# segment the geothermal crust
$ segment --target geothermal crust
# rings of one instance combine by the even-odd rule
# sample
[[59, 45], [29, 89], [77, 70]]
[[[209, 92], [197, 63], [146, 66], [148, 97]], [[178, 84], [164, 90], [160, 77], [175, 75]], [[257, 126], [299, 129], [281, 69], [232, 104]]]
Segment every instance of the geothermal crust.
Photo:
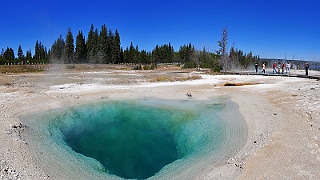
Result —
[[[281, 76], [237, 75], [209, 75], [202, 72], [165, 68], [152, 71], [141, 71], [95, 68], [76, 70], [65, 70], [59, 68], [38, 73], [4, 74], [0, 75], [0, 175], [0, 179], [49, 179], [74, 178], [71, 174], [67, 174], [60, 168], [48, 162], [47, 166], [42, 166], [39, 162], [39, 157], [34, 155], [33, 149], [24, 136], [29, 127], [23, 123], [23, 117], [60, 108], [109, 99], [116, 100], [145, 98], [184, 99], [205, 100], [216, 97], [228, 97], [239, 105], [239, 110], [247, 125], [247, 139], [245, 145], [241, 147], [230, 157], [226, 157], [223, 162], [215, 162], [205, 161], [201, 167], [191, 168], [186, 171], [170, 175], [174, 179], [310, 179], [320, 179], [320, 164], [320, 90], [319, 81], [312, 79]], [[242, 85], [240, 86], [223, 86], [227, 83]]]

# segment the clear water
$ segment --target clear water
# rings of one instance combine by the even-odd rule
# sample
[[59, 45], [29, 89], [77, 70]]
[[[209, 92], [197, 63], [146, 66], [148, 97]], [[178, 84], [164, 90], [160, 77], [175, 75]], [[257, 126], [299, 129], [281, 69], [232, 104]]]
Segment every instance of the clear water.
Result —
[[[67, 162], [59, 162], [62, 166], [69, 164], [68, 166], [86, 166], [85, 170], [102, 175], [106, 179], [110, 179], [118, 177], [128, 179], [145, 179], [155, 177], [160, 177], [170, 171], [176, 169], [182, 171], [179, 164], [196, 162], [207, 155], [211, 155], [215, 153], [218, 155], [228, 138], [228, 121], [224, 121], [221, 117], [227, 108], [230, 102], [224, 99], [219, 99], [203, 101], [181, 100], [175, 100], [147, 99], [141, 100], [109, 101], [79, 106], [44, 114], [36, 118], [37, 120], [28, 118], [29, 126], [37, 129], [37, 133], [32, 136], [38, 138], [41, 133], [41, 138], [34, 141], [36, 147], [35, 151], [47, 152], [46, 159], [48, 155], [57, 157], [49, 159], [54, 162], [56, 158], [63, 159]], [[80, 162], [78, 164], [70, 163], [70, 161]], [[49, 149], [43, 150], [43, 144]]]

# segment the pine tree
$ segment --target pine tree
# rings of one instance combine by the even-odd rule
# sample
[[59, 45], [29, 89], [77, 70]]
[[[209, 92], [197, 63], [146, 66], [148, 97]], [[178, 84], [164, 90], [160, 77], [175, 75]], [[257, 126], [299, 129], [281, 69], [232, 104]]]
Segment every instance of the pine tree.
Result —
[[39, 50], [40, 56], [39, 63], [42, 63], [47, 62], [47, 50], [45, 46], [44, 48], [44, 46], [40, 41], [39, 46]]
[[128, 46], [125, 51], [124, 49], [123, 55], [124, 63], [140, 63], [139, 61], [139, 57], [140, 53], [139, 52], [139, 48], [138, 46], [134, 47], [132, 41], [129, 48]]
[[32, 61], [30, 62], [33, 63], [43, 63], [47, 61], [47, 51], [43, 44], [41, 42], [37, 41], [36, 40], [35, 49], [35, 54]]
[[99, 36], [98, 29], [96, 28], [93, 34], [93, 48], [91, 52], [92, 62], [93, 63], [103, 63], [99, 61], [97, 60], [99, 60], [97, 56], [98, 56], [99, 49], [99, 45], [98, 42]]
[[25, 64], [24, 63], [24, 56], [23, 51], [21, 45], [19, 45], [18, 48], [18, 57], [19, 63]]
[[118, 63], [125, 63], [124, 58], [124, 51], [122, 47], [120, 47], [119, 61]]
[[25, 56], [26, 62], [28, 64], [32, 62], [32, 55], [31, 50], [30, 50], [26, 52], [26, 58]]
[[68, 63], [69, 64], [74, 62], [74, 39], [70, 28], [68, 28], [68, 31], [66, 37], [66, 45], [65, 43], [64, 51], [65, 63]]
[[169, 43], [168, 48], [168, 55], [169, 53], [168, 58], [169, 63], [173, 63], [174, 59], [174, 53], [175, 55], [173, 46], [171, 46], [171, 43]]
[[234, 44], [230, 49], [229, 55], [229, 59], [231, 67], [230, 68], [234, 67], [238, 67], [239, 65], [239, 59], [237, 55], [237, 51], [234, 47]]
[[136, 63], [135, 60], [135, 56], [136, 52], [135, 54], [135, 49], [132, 42], [131, 42], [130, 46], [129, 51], [128, 63]]
[[99, 49], [97, 58], [99, 63], [109, 63], [109, 59], [108, 54], [109, 54], [108, 39], [107, 28], [105, 24], [101, 27], [101, 30], [99, 35], [98, 42]]
[[64, 61], [63, 57], [64, 53], [65, 42], [61, 34], [58, 39], [54, 42], [51, 48], [50, 55], [50, 62], [52, 62], [63, 63]]
[[208, 67], [206, 66], [208, 63], [208, 58], [205, 46], [201, 52], [200, 51], [199, 59], [199, 63], [200, 67], [205, 68], [203, 67]]
[[181, 62], [185, 63], [184, 64], [184, 67], [187, 68], [192, 68], [196, 67], [196, 62], [194, 60], [195, 51], [194, 46], [190, 43], [187, 45], [181, 46], [179, 50], [179, 55]]
[[152, 52], [152, 57], [153, 61], [157, 63], [161, 62], [161, 54], [160, 49], [158, 43]]
[[112, 55], [111, 60], [113, 64], [118, 63], [120, 61], [121, 43], [120, 36], [118, 31], [116, 28], [113, 40]]
[[137, 64], [141, 63], [139, 57], [140, 57], [140, 53], [138, 45], [137, 44], [134, 50], [134, 59], [136, 64]]
[[149, 54], [146, 50], [142, 50], [140, 53], [139, 59], [140, 59], [142, 64], [150, 64], [151, 62], [151, 56]]
[[92, 23], [90, 30], [88, 34], [87, 43], [87, 59], [89, 63], [98, 63], [97, 58], [97, 54], [99, 50], [98, 41], [99, 36], [98, 31], [97, 29], [94, 29], [94, 25]]
[[15, 64], [15, 57], [14, 50], [10, 47], [11, 48], [7, 47], [3, 54], [3, 58], [5, 62], [11, 64]]
[[75, 55], [76, 55], [75, 59], [75, 63], [87, 63], [87, 50], [85, 42], [85, 39], [83, 35], [82, 31], [79, 31], [77, 36], [76, 39], [76, 50]]
[[123, 52], [123, 63], [130, 63], [130, 58], [128, 45], [125, 50]]
[[33, 56], [34, 61], [38, 61], [40, 58], [39, 46], [39, 42], [37, 40], [35, 46], [35, 51], [34, 58]]
[[3, 58], [4, 53], [4, 49], [2, 48], [0, 55], [0, 64], [4, 64], [5, 62]]
[[112, 60], [112, 54], [114, 47], [114, 37], [113, 33], [111, 29], [110, 28], [108, 32], [107, 45], [107, 63], [113, 63]]
[[43, 53], [42, 52], [43, 56], [43, 62], [49, 63], [48, 62], [48, 53], [47, 48], [42, 45], [42, 47], [44, 47], [42, 51]]
[[87, 47], [86, 45], [87, 51], [87, 60], [90, 64], [91, 63], [93, 62], [92, 58], [93, 59], [92, 55], [93, 45], [94, 28], [94, 27], [93, 23], [90, 28], [90, 30], [88, 34], [88, 37], [86, 43]]

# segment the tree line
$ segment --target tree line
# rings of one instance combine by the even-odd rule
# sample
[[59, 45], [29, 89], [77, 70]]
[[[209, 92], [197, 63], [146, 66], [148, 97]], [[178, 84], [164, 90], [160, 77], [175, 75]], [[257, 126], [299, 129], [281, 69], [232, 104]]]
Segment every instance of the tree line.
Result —
[[104, 24], [99, 32], [92, 24], [86, 40], [81, 30], [79, 30], [74, 43], [74, 37], [72, 33], [70, 28], [68, 29], [65, 41], [61, 35], [57, 40], [55, 40], [48, 53], [50, 63], [63, 63], [67, 64], [76, 63], [106, 64], [114, 64], [120, 62], [121, 49], [120, 44], [120, 37], [117, 28], [114, 33], [111, 29], [107, 29], [106, 25]]
[[40, 64], [47, 63], [48, 63], [48, 53], [46, 48], [41, 42], [37, 41], [36, 40], [35, 49], [35, 54], [32, 56], [31, 50], [26, 51], [26, 54], [24, 55], [21, 45], [18, 46], [17, 54], [17, 58], [15, 55], [15, 54], [14, 50], [10, 47], [5, 48], [7, 49], [2, 48], [0, 56], [0, 63], [1, 65], [5, 64], [9, 65], [22, 64], [37, 64], [42, 63]]
[[247, 54], [231, 46], [229, 54], [227, 51], [227, 45], [228, 37], [227, 28], [223, 28], [221, 40], [218, 41], [219, 50], [215, 53], [209, 52], [204, 47], [201, 51], [196, 49], [191, 43], [180, 46], [179, 50], [175, 50], [171, 43], [160, 45], [157, 44], [152, 51], [140, 50], [137, 44], [135, 47], [132, 42], [129, 46], [124, 49], [121, 46], [120, 34], [117, 29], [113, 31], [107, 28], [104, 23], [99, 30], [92, 24], [86, 38], [80, 29], [75, 38], [70, 28], [68, 28], [65, 38], [61, 35], [54, 41], [50, 49], [48, 49], [40, 42], [36, 40], [34, 55], [31, 54], [31, 50], [27, 50], [25, 55], [20, 44], [16, 57], [13, 49], [9, 47], [2, 49], [0, 56], [0, 64], [41, 64], [45, 63], [76, 64], [124, 64], [128, 63], [133, 64], [154, 65], [149, 67], [154, 68], [157, 63], [174, 63], [183, 65], [184, 68], [209, 68], [218, 71], [222, 69], [228, 69], [236, 67], [247, 68], [251, 65], [260, 60], [259, 56], [253, 56], [251, 51]]

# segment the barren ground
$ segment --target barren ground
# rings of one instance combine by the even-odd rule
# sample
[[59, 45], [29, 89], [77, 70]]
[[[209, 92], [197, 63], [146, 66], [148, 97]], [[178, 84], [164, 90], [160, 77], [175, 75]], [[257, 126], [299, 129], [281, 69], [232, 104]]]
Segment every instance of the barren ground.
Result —
[[[0, 85], [0, 179], [61, 179], [59, 175], [53, 176], [45, 169], [39, 165], [37, 157], [33, 157], [28, 144], [23, 137], [23, 132], [26, 127], [19, 121], [22, 116], [28, 115], [57, 108], [79, 104], [106, 98], [116, 99], [123, 98], [158, 97], [168, 99], [187, 99], [186, 93], [191, 93], [193, 99], [204, 99], [215, 96], [228, 96], [239, 105], [239, 109], [246, 121], [248, 129], [248, 139], [246, 145], [235, 156], [218, 166], [209, 164], [201, 171], [193, 172], [191, 177], [186, 173], [183, 177], [191, 179], [320, 179], [320, 90], [319, 81], [312, 79], [266, 76], [212, 75], [193, 70], [183, 70], [175, 66], [160, 67], [156, 70], [144, 71], [134, 71], [128, 66], [94, 65], [75, 65], [75, 69], [67, 69], [63, 64], [49, 67], [35, 67], [44, 71], [18, 73], [1, 68]], [[223, 86], [227, 83], [240, 86]], [[303, 71], [295, 71], [295, 73], [303, 73]], [[318, 72], [310, 72], [310, 74], [318, 74]]]

